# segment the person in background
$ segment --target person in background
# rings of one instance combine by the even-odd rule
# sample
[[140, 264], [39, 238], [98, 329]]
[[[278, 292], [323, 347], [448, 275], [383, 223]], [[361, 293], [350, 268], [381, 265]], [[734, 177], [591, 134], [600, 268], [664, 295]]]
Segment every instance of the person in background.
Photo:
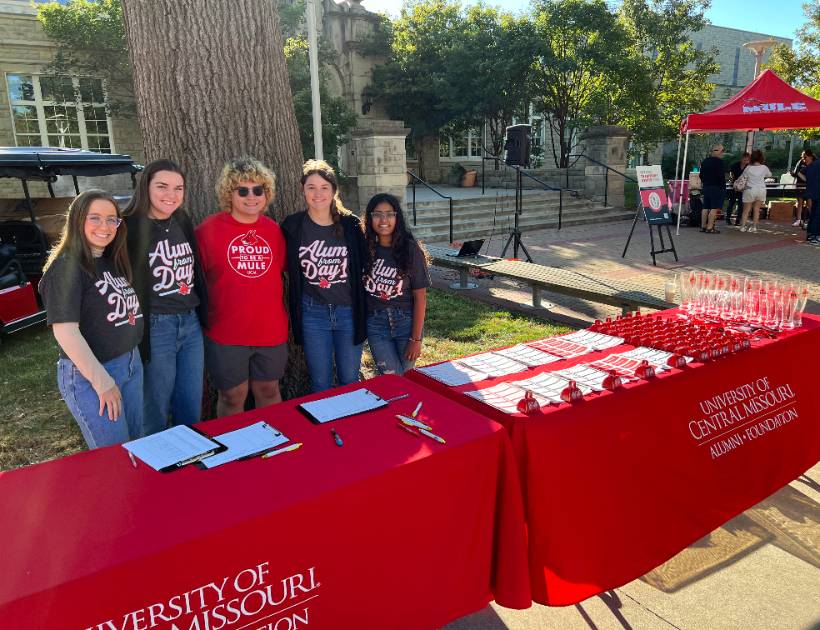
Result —
[[208, 292], [208, 321], [205, 330], [205, 363], [213, 384], [218, 391], [217, 415], [221, 417], [243, 411], [249, 387], [257, 408], [281, 402], [279, 381], [283, 375], [287, 359], [288, 320], [284, 305], [282, 273], [285, 265], [285, 244], [279, 225], [264, 214], [275, 195], [275, 177], [259, 160], [249, 157], [240, 157], [224, 165], [216, 186], [216, 191], [222, 212], [210, 216], [197, 227], [195, 232]]
[[287, 243], [290, 318], [295, 342], [303, 346], [313, 392], [320, 392], [333, 387], [334, 367], [340, 386], [358, 381], [364, 341], [366, 337], [366, 306], [363, 282], [363, 270], [366, 257], [366, 248], [360, 220], [343, 206], [338, 194], [338, 183], [332, 167], [324, 161], [309, 160], [304, 164], [301, 183], [307, 209], [290, 215], [281, 224]]
[[722, 158], [724, 147], [720, 144], [716, 144], [711, 151], [711, 155], [702, 161], [700, 169], [700, 175], [703, 187], [703, 205], [701, 225], [701, 232], [710, 233], [719, 233], [715, 226], [716, 217], [724, 202], [726, 181], [725, 174], [725, 164]]
[[131, 271], [126, 248], [126, 230], [114, 197], [101, 190], [87, 190], [76, 197], [69, 206], [61, 238], [47, 259], [38, 289], [46, 306], [47, 320], [60, 347], [60, 358], [57, 365], [59, 391], [78, 425], [90, 449], [126, 442], [141, 436], [143, 421], [143, 369], [137, 346], [143, 334], [143, 315], [137, 295], [130, 282]]
[[165, 429], [169, 423], [190, 425], [200, 420], [204, 372], [204, 349], [200, 322], [207, 323], [207, 295], [197, 250], [193, 224], [184, 209], [180, 209], [185, 194], [185, 178], [179, 166], [170, 160], [158, 160], [147, 165], [143, 171], [132, 199], [124, 210], [133, 283], [143, 309], [145, 326], [143, 339], [139, 346], [144, 368], [144, 398], [143, 435], [149, 435]]
[[796, 196], [797, 202], [795, 208], [794, 222], [792, 226], [806, 229], [809, 213], [810, 200], [806, 197], [805, 192], [806, 184], [805, 169], [814, 161], [815, 157], [811, 149], [805, 149], [801, 154], [801, 158], [789, 173], [795, 178]]
[[811, 202], [809, 219], [807, 225], [807, 241], [814, 245], [820, 245], [820, 160], [813, 159], [804, 172], [806, 180], [806, 199]]
[[366, 208], [364, 221], [368, 255], [364, 287], [367, 294], [368, 312], [367, 326], [368, 342], [377, 370], [382, 374], [402, 374], [413, 367], [421, 352], [426, 305], [426, 291], [430, 284], [427, 254], [407, 228], [400, 202], [394, 195], [380, 193], [371, 198]]
[[[756, 232], [759, 219], [760, 209], [766, 198], [765, 178], [773, 176], [765, 163], [765, 158], [762, 150], [756, 149], [751, 152], [750, 163], [743, 172], [747, 178], [747, 185], [743, 193], [743, 212], [741, 222], [741, 232]], [[753, 224], [747, 227], [750, 209], [753, 213]]]
[[[739, 226], [742, 214], [742, 191], [737, 191], [732, 188], [729, 192], [729, 202], [725, 216], [726, 225], [731, 225], [731, 218], [733, 213], [735, 214], [734, 225]], [[750, 152], [743, 152], [741, 159], [730, 166], [730, 183], [732, 184], [737, 180], [748, 165], [750, 161]]]

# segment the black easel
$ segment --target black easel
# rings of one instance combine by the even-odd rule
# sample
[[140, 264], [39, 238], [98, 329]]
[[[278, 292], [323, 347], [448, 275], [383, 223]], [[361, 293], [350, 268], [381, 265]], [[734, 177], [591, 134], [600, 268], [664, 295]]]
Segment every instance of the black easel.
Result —
[[[654, 235], [652, 230], [653, 224], [647, 222], [650, 234], [651, 246], [650, 254], [653, 266], [657, 266], [656, 259], [657, 254], [672, 252], [677, 263], [679, 261], [670, 228], [669, 223], [661, 224], [657, 223], [653, 226], [657, 228], [657, 230], [660, 241], [661, 249], [655, 250], [655, 244]], [[624, 259], [636, 226], [640, 214], [644, 212], [643, 207], [639, 206], [636, 211], [632, 226], [621, 257]], [[667, 233], [670, 243], [670, 248], [666, 247], [662, 231], [662, 226], [666, 228]]]
[[513, 255], [517, 260], [519, 247], [522, 249], [526, 257], [527, 262], [533, 262], [533, 261], [521, 239], [522, 234], [519, 228], [519, 217], [522, 211], [523, 200], [522, 177], [519, 167], [514, 166], [516, 173], [515, 212], [514, 210], [514, 226], [500, 256], [504, 258], [511, 243], [513, 244]]

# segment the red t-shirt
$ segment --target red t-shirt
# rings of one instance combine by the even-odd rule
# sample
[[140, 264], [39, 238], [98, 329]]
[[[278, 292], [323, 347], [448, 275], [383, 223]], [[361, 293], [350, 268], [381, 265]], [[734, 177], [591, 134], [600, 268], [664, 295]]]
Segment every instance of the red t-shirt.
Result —
[[220, 344], [250, 346], [272, 346], [286, 343], [288, 336], [288, 320], [283, 298], [282, 272], [285, 268], [285, 242], [279, 226], [267, 216], [260, 216], [254, 224], [239, 223], [226, 211], [207, 217], [195, 230], [201, 262], [207, 283], [209, 328], [204, 331], [209, 338]]

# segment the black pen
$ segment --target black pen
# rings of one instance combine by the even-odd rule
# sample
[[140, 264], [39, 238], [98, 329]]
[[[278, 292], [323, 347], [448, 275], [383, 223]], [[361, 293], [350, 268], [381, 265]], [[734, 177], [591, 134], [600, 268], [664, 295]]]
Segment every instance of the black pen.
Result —
[[343, 446], [343, 442], [340, 436], [336, 431], [336, 430], [331, 428], [330, 432], [337, 446], [341, 447]]

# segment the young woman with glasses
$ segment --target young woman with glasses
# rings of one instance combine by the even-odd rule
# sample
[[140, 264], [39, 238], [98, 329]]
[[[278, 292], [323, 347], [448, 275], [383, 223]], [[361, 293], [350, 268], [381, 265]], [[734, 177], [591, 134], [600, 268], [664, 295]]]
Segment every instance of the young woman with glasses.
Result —
[[385, 193], [374, 195], [367, 205], [365, 215], [365, 231], [368, 248], [368, 263], [364, 282], [368, 308], [367, 331], [368, 342], [376, 367], [381, 374], [402, 374], [413, 367], [421, 352], [426, 305], [426, 291], [430, 284], [428, 255], [407, 228], [400, 202], [395, 196]]
[[137, 346], [143, 334], [143, 316], [137, 295], [130, 282], [131, 272], [126, 246], [126, 230], [113, 196], [100, 190], [88, 190], [77, 196], [70, 205], [60, 241], [53, 249], [45, 265], [39, 289], [47, 309], [47, 320], [60, 347], [58, 366], [58, 384], [59, 390], [90, 448], [126, 442], [141, 436], [143, 413], [143, 370]]
[[286, 218], [281, 224], [287, 243], [289, 287], [289, 305], [294, 338], [304, 349], [313, 392], [320, 392], [333, 387], [334, 367], [340, 386], [358, 381], [364, 340], [366, 336], [366, 309], [362, 277], [366, 250], [360, 220], [343, 206], [338, 194], [338, 184], [334, 170], [325, 161], [309, 160], [304, 164], [301, 184], [307, 208]]
[[170, 160], [158, 160], [147, 165], [143, 171], [133, 197], [124, 211], [128, 232], [128, 247], [133, 276], [133, 283], [144, 311], [145, 333], [139, 347], [144, 366], [144, 397], [143, 434], [149, 435], [167, 428], [169, 424], [193, 424], [200, 420], [204, 370], [203, 339], [200, 324], [207, 317], [207, 295], [199, 261], [192, 221], [181, 207], [185, 191], [185, 179], [180, 167]]
[[205, 330], [205, 362], [212, 381], [218, 391], [217, 416], [223, 416], [243, 412], [248, 390], [252, 391], [257, 408], [281, 402], [279, 381], [284, 373], [287, 356], [288, 321], [283, 301], [282, 273], [285, 265], [285, 243], [279, 227], [272, 219], [264, 215], [275, 194], [275, 179], [273, 173], [255, 158], [243, 157], [233, 160], [224, 166], [216, 186], [217, 195], [223, 212], [208, 217], [195, 230], [209, 297], [207, 326]]

